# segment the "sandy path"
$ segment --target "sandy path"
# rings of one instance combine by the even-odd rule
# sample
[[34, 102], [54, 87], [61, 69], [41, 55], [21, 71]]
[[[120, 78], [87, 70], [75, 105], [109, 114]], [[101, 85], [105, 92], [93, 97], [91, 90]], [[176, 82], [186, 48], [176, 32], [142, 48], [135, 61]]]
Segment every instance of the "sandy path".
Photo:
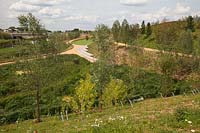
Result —
[[86, 59], [87, 60], [91, 62], [92, 62], [92, 63], [97, 61], [97, 59], [93, 57], [93, 54], [89, 53], [88, 52], [88, 46], [84, 45], [77, 45], [73, 44], [73, 48], [67, 51], [60, 53], [60, 55], [67, 55], [74, 54]]
[[[93, 57], [93, 54], [89, 53], [88, 50], [88, 46], [84, 45], [77, 45], [73, 44], [73, 48], [64, 52], [60, 53], [60, 55], [73, 55], [71, 54], [77, 55], [83, 58], [84, 58], [89, 61], [92, 62], [92, 63], [97, 61], [97, 59]], [[16, 62], [14, 61], [12, 62], [10, 62], [0, 63], [0, 66], [10, 65], [11, 64], [15, 64]], [[74, 41], [79, 40], [84, 38], [77, 38], [79, 39], [69, 40], [71, 41], [65, 43], [69, 44], [68, 43], [72, 44], [73, 42]], [[32, 60], [34, 59], [30, 59], [28, 60]], [[46, 56], [43, 57], [46, 58]]]

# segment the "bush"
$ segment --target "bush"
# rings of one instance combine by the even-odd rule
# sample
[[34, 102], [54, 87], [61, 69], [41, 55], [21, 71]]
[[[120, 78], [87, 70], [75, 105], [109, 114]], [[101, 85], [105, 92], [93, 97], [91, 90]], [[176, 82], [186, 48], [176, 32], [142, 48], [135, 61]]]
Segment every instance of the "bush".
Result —
[[0, 32], [0, 39], [12, 39], [12, 38], [11, 34], [3, 32]]

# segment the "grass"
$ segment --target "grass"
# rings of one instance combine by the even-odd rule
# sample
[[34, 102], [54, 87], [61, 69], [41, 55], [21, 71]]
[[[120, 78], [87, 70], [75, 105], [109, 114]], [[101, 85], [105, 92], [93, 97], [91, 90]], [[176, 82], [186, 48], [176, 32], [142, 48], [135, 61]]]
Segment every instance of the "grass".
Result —
[[87, 39], [83, 39], [75, 41], [74, 40], [73, 44], [80, 45], [90, 45], [94, 43], [92, 39], [85, 40]]
[[7, 43], [11, 41], [11, 40], [0, 39], [0, 44], [5, 43]]
[[[1, 132], [15, 133], [22, 132], [32, 132], [36, 130], [41, 133], [46, 132], [52, 133], [57, 132], [101, 132], [105, 133], [110, 132], [127, 132], [125, 133], [134, 132], [139, 132], [152, 133], [150, 132], [158, 133], [162, 132], [165, 133], [187, 133], [192, 131], [190, 130], [195, 130], [196, 132], [200, 132], [200, 126], [199, 128], [200, 120], [200, 111], [199, 113], [200, 105], [200, 95], [193, 96], [190, 95], [186, 96], [179, 96], [167, 98], [150, 99], [143, 102], [133, 104], [133, 107], [129, 106], [117, 107], [113, 107], [105, 109], [99, 112], [88, 112], [82, 115], [74, 114], [69, 115], [69, 121], [61, 121], [59, 116], [49, 117], [43, 117], [43, 122], [37, 124], [33, 123], [33, 120], [23, 121], [25, 122], [19, 122], [19, 124], [13, 124], [1, 126]], [[179, 121], [177, 118], [184, 116], [178, 110], [181, 108], [187, 108], [188, 111], [186, 116], [184, 118], [188, 120]], [[182, 115], [177, 115], [177, 112], [181, 114]], [[190, 125], [188, 121], [192, 122]]]

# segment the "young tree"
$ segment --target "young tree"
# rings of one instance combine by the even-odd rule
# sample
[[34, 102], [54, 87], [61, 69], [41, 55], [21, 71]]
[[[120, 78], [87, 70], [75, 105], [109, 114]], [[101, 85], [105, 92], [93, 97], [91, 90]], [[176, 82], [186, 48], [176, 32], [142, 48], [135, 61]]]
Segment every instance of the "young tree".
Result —
[[195, 30], [194, 24], [194, 20], [192, 16], [188, 16], [190, 17], [187, 17], [187, 25], [186, 29], [192, 32], [196, 31]]
[[122, 42], [126, 44], [129, 42], [130, 35], [129, 32], [130, 30], [128, 21], [125, 19], [124, 19], [122, 23], [120, 35], [121, 39]]
[[186, 32], [182, 32], [180, 35], [178, 42], [178, 50], [183, 53], [190, 54], [193, 52], [193, 40], [192, 35], [190, 31], [184, 31]]
[[102, 108], [102, 97], [104, 89], [107, 83], [109, 82], [110, 78], [110, 74], [112, 70], [112, 67], [114, 63], [113, 53], [113, 49], [111, 46], [110, 34], [110, 30], [107, 26], [103, 25], [98, 25], [96, 28], [94, 35], [94, 39], [96, 44], [97, 44], [98, 48], [98, 53], [99, 53], [97, 62], [94, 64], [93, 75], [93, 76], [95, 80], [97, 93], [98, 93], [98, 105], [101, 110]]
[[120, 40], [120, 28], [121, 30], [120, 22], [117, 20], [113, 23], [112, 30], [113, 37], [116, 42], [119, 42]]
[[118, 79], [114, 79], [112, 78], [108, 85], [106, 87], [104, 92], [103, 93], [103, 100], [106, 106], [116, 105], [117, 103], [118, 102], [124, 100], [124, 99], [127, 95], [127, 88], [123, 81]]
[[144, 20], [141, 25], [141, 34], [145, 34], [146, 33], [146, 29], [145, 22]]
[[87, 109], [91, 108], [94, 103], [96, 97], [96, 93], [94, 89], [95, 85], [95, 84], [91, 82], [91, 75], [87, 74], [86, 77], [86, 79], [84, 80], [80, 80], [80, 84], [76, 87], [75, 92], [76, 97], [78, 102], [78, 104], [80, 107], [80, 111], [82, 112], [86, 110]]
[[152, 33], [151, 24], [149, 22], [147, 25], [146, 36], [149, 37]]
[[[36, 114], [37, 122], [41, 122], [40, 109], [41, 89], [45, 87], [50, 82], [57, 80], [53, 77], [59, 73], [58, 70], [60, 70], [56, 67], [57, 61], [56, 56], [58, 52], [56, 45], [56, 39], [52, 39], [54, 40], [52, 43], [51, 38], [47, 43], [46, 38], [40, 39], [42, 38], [35, 38], [37, 39], [34, 44], [30, 45], [29, 50], [29, 52], [33, 59], [24, 61], [24, 65], [22, 69], [26, 72], [24, 79], [22, 83], [25, 87], [30, 89], [36, 92]], [[33, 34], [37, 34], [37, 36], [41, 36], [46, 33], [42, 26], [41, 26], [40, 22], [36, 17], [29, 13], [27, 16], [23, 15], [18, 17], [19, 23], [22, 27], [26, 27], [24, 28], [29, 32]], [[47, 45], [45, 44], [55, 44], [53, 45], [48, 45], [49, 49], [55, 49], [51, 53], [52, 56], [48, 57], [49, 58], [45, 57], [44, 56], [41, 52], [42, 48], [41, 45], [43, 44]], [[51, 71], [50, 66], [55, 65], [55, 66]]]

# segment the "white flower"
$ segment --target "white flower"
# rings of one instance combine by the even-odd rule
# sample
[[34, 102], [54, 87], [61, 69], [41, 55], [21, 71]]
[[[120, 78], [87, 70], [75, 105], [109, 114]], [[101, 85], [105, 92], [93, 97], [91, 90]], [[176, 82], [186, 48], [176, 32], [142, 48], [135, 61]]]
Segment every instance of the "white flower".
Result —
[[191, 132], [194, 133], [196, 131], [192, 129]]
[[189, 120], [185, 119], [186, 122]]
[[189, 124], [192, 124], [192, 121], [188, 121]]
[[97, 124], [93, 124], [95, 125], [91, 125], [91, 127], [99, 127], [101, 125]]

